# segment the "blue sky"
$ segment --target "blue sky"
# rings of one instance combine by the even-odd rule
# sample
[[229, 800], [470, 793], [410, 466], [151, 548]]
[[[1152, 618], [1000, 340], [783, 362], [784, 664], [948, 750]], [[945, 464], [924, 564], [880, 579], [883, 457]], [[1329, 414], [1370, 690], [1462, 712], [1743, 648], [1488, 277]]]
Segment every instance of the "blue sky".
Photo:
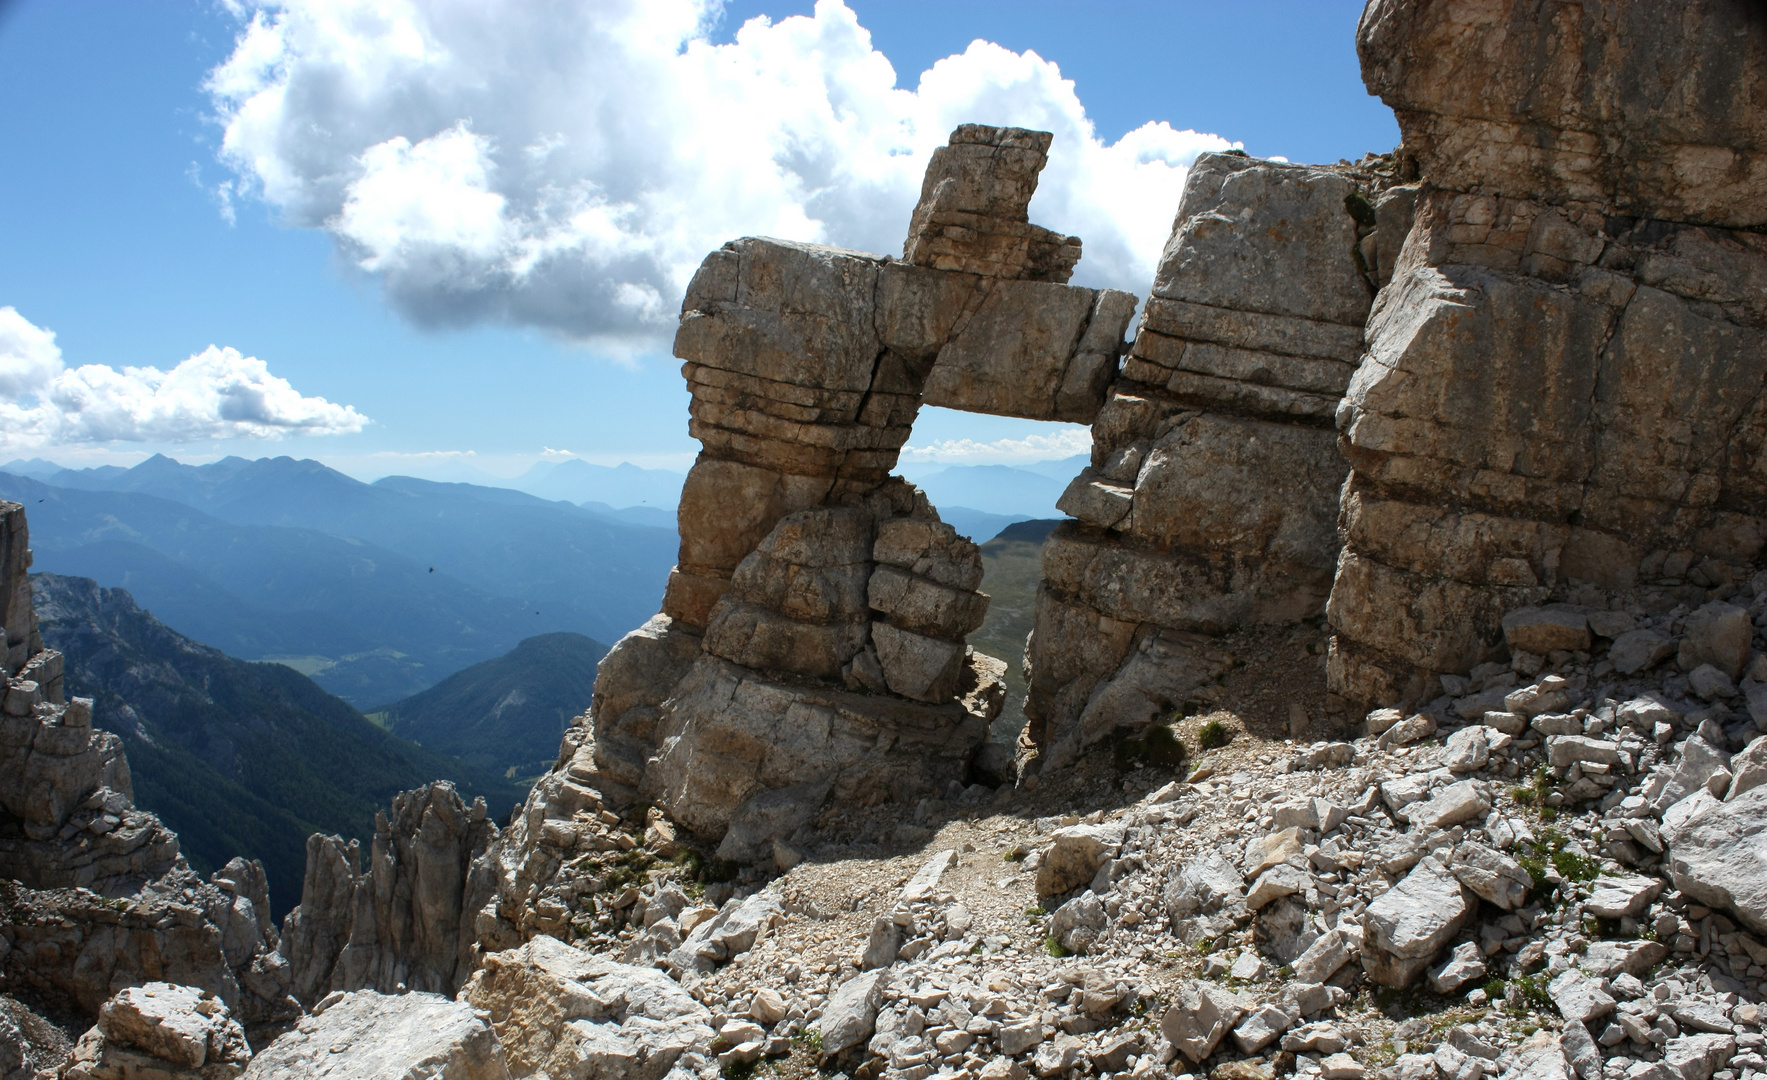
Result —
[[[10, 163], [0, 174], [0, 288], [0, 354], [0, 409], [15, 437], [0, 455], [129, 463], [157, 450], [198, 462], [227, 453], [314, 456], [359, 475], [436, 474], [459, 462], [513, 474], [550, 447], [600, 462], [684, 467], [697, 445], [686, 434], [686, 398], [666, 333], [685, 273], [719, 239], [756, 231], [886, 250], [899, 243], [925, 154], [954, 118], [1050, 126], [1058, 138], [1032, 220], [1086, 237], [1088, 257], [1075, 281], [1144, 290], [1190, 155], [1225, 144], [1300, 161], [1332, 161], [1396, 143], [1392, 115], [1361, 88], [1352, 41], [1360, 3], [867, 3], [840, 5], [733, 3], [710, 25], [692, 3], [507, 5], [491, 31], [463, 3], [408, 3], [368, 17], [345, 2], [264, 11], [253, 37], [244, 16], [204, 3], [21, 0], [0, 6], [0, 132]], [[912, 444], [945, 447], [952, 461], [1067, 456], [1073, 439], [1046, 425], [929, 411]], [[193, 357], [168, 380], [80, 366], [171, 368]], [[84, 394], [85, 414], [44, 409], [50, 394]], [[735, 30], [759, 14], [773, 26]]]

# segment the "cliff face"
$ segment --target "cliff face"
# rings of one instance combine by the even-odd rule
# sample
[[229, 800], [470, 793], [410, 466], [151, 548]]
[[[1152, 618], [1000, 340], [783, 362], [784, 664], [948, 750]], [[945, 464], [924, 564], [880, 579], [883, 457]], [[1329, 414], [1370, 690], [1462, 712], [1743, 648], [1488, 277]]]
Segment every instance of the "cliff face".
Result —
[[1478, 8], [1380, 1], [1366, 10], [1357, 38], [1367, 84], [1396, 110], [1405, 141], [1400, 155], [1423, 171], [1416, 225], [1368, 322], [1366, 355], [1338, 411], [1341, 449], [1353, 468], [1341, 505], [1344, 548], [1330, 602], [1333, 688], [1355, 702], [1429, 701], [1440, 691], [1437, 677], [1508, 657], [1500, 620], [1507, 609], [1558, 599], [1600, 610], [1656, 601], [1667, 589], [1696, 604], [1748, 577], [1767, 533], [1767, 401], [1767, 243], [1756, 229], [1767, 220], [1767, 119], [1756, 90], [1767, 76], [1767, 25], [1751, 5], [1719, 2], [1678, 5], [1671, 20], [1647, 4], [1553, 8], [1517, 2]]

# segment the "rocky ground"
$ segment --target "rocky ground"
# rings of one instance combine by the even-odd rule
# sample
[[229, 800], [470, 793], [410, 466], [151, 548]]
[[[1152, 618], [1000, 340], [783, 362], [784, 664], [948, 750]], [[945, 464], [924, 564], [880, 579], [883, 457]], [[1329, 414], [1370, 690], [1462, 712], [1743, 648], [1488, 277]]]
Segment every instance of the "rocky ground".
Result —
[[[1491, 667], [1414, 715], [1382, 710], [1356, 719], [1325, 713], [1317, 643], [1304, 631], [1236, 638], [1238, 666], [1171, 730], [1190, 754], [1176, 765], [1148, 761], [1172, 751], [1157, 739], [1123, 745], [1053, 779], [951, 793], [951, 799], [831, 812], [775, 852], [792, 866], [724, 867], [682, 855], [666, 824], [601, 820], [610, 850], [576, 868], [599, 888], [557, 932], [596, 973], [574, 973], [596, 996], [654, 966], [695, 1003], [680, 1005], [676, 1067], [712, 1074], [836, 1072], [863, 1078], [1200, 1075], [1237, 1080], [1283, 1075], [1414, 1080], [1581, 1076], [1585, 1080], [1746, 1080], [1763, 1072], [1762, 979], [1767, 973], [1767, 865], [1753, 849], [1767, 813], [1767, 745], [1747, 704], [1767, 697], [1752, 621], [1767, 618], [1767, 589], [1750, 608], [1718, 603], [1651, 616], [1564, 608], [1524, 612], [1512, 618], [1513, 665]], [[1640, 631], [1659, 638], [1630, 676]], [[469, 984], [461, 998], [479, 1006], [496, 997]], [[640, 1039], [629, 1015], [609, 1038]], [[523, 1023], [493, 1021], [507, 1044]], [[525, 955], [509, 964], [555, 970]]]

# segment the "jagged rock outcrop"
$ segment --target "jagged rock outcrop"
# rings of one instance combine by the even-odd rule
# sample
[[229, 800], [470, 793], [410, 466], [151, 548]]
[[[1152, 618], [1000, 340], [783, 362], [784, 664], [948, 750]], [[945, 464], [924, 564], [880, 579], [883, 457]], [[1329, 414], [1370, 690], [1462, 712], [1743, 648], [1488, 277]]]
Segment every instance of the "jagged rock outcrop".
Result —
[[97, 1023], [79, 1040], [61, 1076], [63, 1080], [232, 1080], [244, 1072], [252, 1054], [242, 1027], [228, 1014], [225, 1004], [210, 992], [164, 982], [152, 982], [120, 991], [100, 1008]]
[[1047, 134], [966, 124], [933, 159], [902, 260], [752, 237], [710, 254], [688, 288], [675, 347], [692, 395], [690, 431], [705, 446], [686, 483], [679, 511], [681, 551], [658, 618], [617, 645], [601, 665], [592, 713], [594, 767], [579, 778], [617, 805], [649, 798], [698, 835], [717, 838], [752, 800], [782, 788], [815, 784], [822, 796], [862, 802], [923, 797], [966, 779], [968, 764], [1003, 702], [1002, 662], [974, 654], [963, 642], [986, 613], [977, 548], [945, 525], [918, 491], [889, 474], [922, 402], [1035, 418], [1091, 420], [1115, 369], [1133, 296], [1064, 285], [1080, 243], [1028, 224], [1026, 210], [1050, 142]]
[[1767, 72], [1767, 27], [1747, 5], [1717, 1], [1682, 5], [1672, 21], [1648, 4], [1579, 7], [1549, 18], [1536, 4], [1517, 2], [1474, 8], [1384, 0], [1365, 11], [1358, 37], [1365, 82], [1396, 110], [1405, 140], [1400, 156], [1423, 170], [1414, 229], [1367, 323], [1367, 353], [1337, 413], [1343, 451], [1353, 467], [1342, 501], [1343, 550], [1330, 602], [1332, 688], [1355, 702], [1423, 701], [1436, 696], [1440, 673], [1459, 674], [1504, 655], [1503, 613], [1549, 600], [1571, 600], [1600, 610], [1660, 586], [1694, 598], [1747, 576], [1767, 535], [1767, 490], [1760, 458], [1767, 426], [1767, 244], [1754, 228], [1767, 222], [1767, 111], [1734, 90]]
[[1132, 348], [1093, 425], [1092, 463], [1064, 492], [1059, 507], [1077, 520], [1057, 528], [1045, 544], [1035, 630], [1029, 650], [1031, 740], [1044, 747], [1043, 768], [1058, 767], [1117, 730], [1139, 728], [1165, 715], [1232, 663], [1206, 637], [1250, 623], [1296, 621], [1322, 611], [1335, 565], [1337, 497], [1346, 470], [1332, 427], [1337, 404], [1355, 369], [1379, 269], [1408, 229], [1412, 188], [1396, 187], [1390, 170], [1281, 164], [1230, 154], [1204, 154], [1193, 167]]
[[333, 991], [377, 990], [387, 994], [417, 991], [453, 994], [473, 969], [479, 913], [496, 893], [496, 873], [487, 852], [500, 833], [481, 799], [465, 805], [450, 782], [440, 781], [394, 796], [388, 812], [378, 813], [366, 871], [361, 866], [360, 842], [319, 834], [310, 837], [301, 904], [285, 917], [281, 952], [289, 965], [293, 996], [309, 1007]]
[[117, 736], [91, 727], [91, 701], [63, 699], [61, 654], [42, 648], [31, 603], [28, 530], [22, 506], [0, 501], [0, 594], [7, 640], [5, 713], [0, 718], [0, 877], [12, 880], [0, 889], [0, 984], [24, 986], [60, 1006], [93, 1016], [117, 990], [160, 979], [212, 992], [246, 1025], [276, 1023], [299, 1013], [286, 991], [287, 971], [273, 950], [278, 946], [261, 865], [237, 858], [205, 881], [190, 869], [178, 850], [178, 839], [152, 814], [133, 807], [129, 769]]

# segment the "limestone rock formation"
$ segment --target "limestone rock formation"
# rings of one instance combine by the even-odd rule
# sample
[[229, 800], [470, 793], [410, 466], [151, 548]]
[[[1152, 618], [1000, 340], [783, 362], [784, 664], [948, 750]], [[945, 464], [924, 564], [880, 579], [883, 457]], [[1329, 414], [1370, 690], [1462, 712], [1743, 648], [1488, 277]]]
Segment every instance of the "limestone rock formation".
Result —
[[427, 1080], [510, 1080], [505, 1054], [490, 1025], [478, 1017], [470, 1006], [433, 993], [417, 992], [388, 996], [369, 990], [332, 994], [288, 1032], [256, 1054], [243, 1076], [249, 1080], [396, 1080], [421, 1077]]
[[1737, 3], [1694, 3], [1667, 27], [1649, 5], [1619, 5], [1548, 20], [1519, 2], [1481, 10], [1381, 1], [1366, 11], [1358, 37], [1366, 82], [1394, 108], [1425, 183], [1411, 236], [1368, 322], [1367, 353], [1337, 415], [1344, 452], [1354, 468], [1341, 506], [1345, 547], [1331, 598], [1333, 688], [1354, 701], [1428, 700], [1438, 673], [1462, 673], [1505, 652], [1501, 621], [1505, 610], [1570, 596], [1600, 608], [1644, 585], [1733, 582], [1757, 559], [1767, 527], [1759, 455], [1767, 430], [1761, 387], [1767, 378], [1767, 245], [1748, 227], [1767, 223], [1767, 121], [1724, 89], [1767, 67], [1767, 28]]
[[290, 969], [294, 996], [309, 1007], [333, 991], [376, 990], [387, 993], [414, 991], [454, 994], [473, 968], [479, 912], [494, 896], [496, 877], [487, 853], [499, 833], [480, 798], [468, 807], [447, 780], [395, 795], [388, 812], [377, 813], [367, 870], [362, 869], [359, 842], [317, 834], [310, 837], [301, 904], [285, 917], [281, 952]]
[[715, 1038], [710, 1011], [672, 978], [658, 970], [608, 962], [547, 936], [537, 936], [517, 950], [492, 954], [461, 992], [461, 998], [486, 1014], [502, 1045], [514, 1075], [574, 1076], [598, 1080], [659, 1080], [679, 1067], [683, 1076], [706, 1064], [705, 1051]]
[[64, 1008], [93, 1016], [118, 989], [161, 979], [213, 993], [243, 1024], [277, 1023], [299, 1013], [286, 991], [287, 971], [274, 952], [277, 942], [261, 865], [236, 858], [205, 882], [180, 857], [177, 838], [151, 814], [133, 807], [129, 770], [117, 736], [92, 728], [90, 700], [64, 700], [61, 655], [42, 648], [31, 604], [28, 531], [22, 506], [0, 501], [0, 601], [6, 633], [6, 697], [0, 723], [0, 876], [14, 882], [0, 903], [7, 916], [0, 924], [0, 983], [27, 988]]
[[252, 1055], [242, 1027], [231, 1018], [223, 1002], [209, 992], [162, 982], [152, 982], [120, 991], [100, 1009], [97, 1022], [79, 1041], [62, 1076], [63, 1080], [135, 1080], [148, 1077], [170, 1080], [231, 1080], [243, 1073]]
[[1060, 526], [1046, 542], [1035, 629], [1029, 652], [1031, 737], [1045, 748], [1043, 768], [1060, 766], [1117, 730], [1144, 727], [1222, 673], [1231, 661], [1206, 638], [1245, 624], [1302, 620], [1323, 610], [1336, 560], [1337, 497], [1347, 468], [1334, 443], [1333, 416], [1355, 369], [1379, 268], [1409, 228], [1411, 190], [1378, 169], [1289, 165], [1227, 154], [1204, 154], [1194, 164], [1132, 350], [1093, 425], [1093, 463], [1066, 489], [1059, 506], [1077, 520]]
[[969, 762], [1003, 701], [1002, 662], [974, 654], [963, 642], [986, 613], [977, 548], [945, 525], [918, 490], [889, 475], [921, 403], [1044, 419], [1091, 420], [1114, 371], [1134, 297], [1065, 285], [1080, 243], [1028, 224], [1025, 212], [1048, 149], [1049, 134], [966, 124], [933, 159], [902, 260], [765, 239], [741, 239], [708, 256], [688, 288], [675, 345], [692, 396], [690, 431], [705, 446], [685, 485], [679, 512], [681, 551], [658, 618], [620, 643], [601, 664], [592, 712], [592, 766], [578, 778], [618, 806], [641, 796], [666, 808], [673, 820], [704, 837], [720, 837], [750, 802], [780, 788], [811, 784], [841, 800], [914, 799], [966, 780]]
[[1583, 203], [1633, 217], [1737, 227], [1759, 226], [1767, 209], [1767, 118], [1757, 98], [1735, 91], [1767, 77], [1767, 29], [1754, 5], [1726, 0], [1700, 0], [1678, 5], [1671, 20], [1657, 4], [1621, 3], [1558, 10], [1527, 0], [1478, 5], [1439, 4], [1420, 0], [1373, 0], [1361, 18], [1358, 40], [1366, 86], [1396, 111], [1406, 151], [1433, 186], [1555, 205]]
[[171, 870], [178, 860], [177, 839], [152, 816], [134, 809], [130, 775], [119, 737], [91, 727], [92, 703], [89, 699], [64, 700], [62, 654], [43, 648], [32, 606], [28, 571], [31, 559], [25, 512], [19, 504], [0, 502], [0, 615], [6, 628], [5, 695], [0, 710], [0, 860], [15, 879], [35, 888], [85, 887], [108, 893], [124, 891]]

